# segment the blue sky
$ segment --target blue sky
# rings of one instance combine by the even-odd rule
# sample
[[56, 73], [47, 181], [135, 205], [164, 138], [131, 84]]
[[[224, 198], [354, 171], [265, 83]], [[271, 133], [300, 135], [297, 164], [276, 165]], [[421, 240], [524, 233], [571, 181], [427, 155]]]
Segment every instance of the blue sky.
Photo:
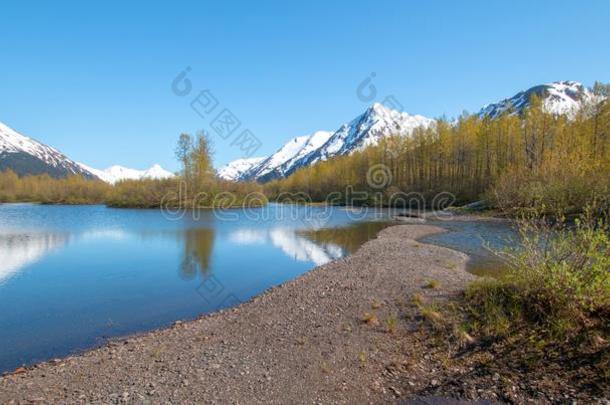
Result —
[[[406, 1], [208, 2], [42, 2], [24, 1], [0, 4], [0, 47], [2, 58], [0, 65], [0, 121], [62, 151], [72, 158], [102, 169], [115, 163], [142, 169], [156, 162], [173, 171], [178, 168], [172, 153], [178, 133], [208, 129], [212, 117], [200, 118], [188, 104], [200, 90], [209, 89], [219, 102], [219, 108], [229, 108], [242, 123], [238, 131], [247, 128], [263, 142], [257, 154], [270, 154], [288, 139], [321, 129], [334, 130], [370, 105], [356, 96], [357, 86], [373, 72], [378, 101], [393, 94], [407, 112], [434, 117], [478, 110], [483, 104], [506, 97], [532, 85], [557, 80], [578, 80], [590, 86], [595, 80], [610, 82], [610, 1], [530, 1], [503, 2], [483, 1], [410, 2]], [[216, 165], [238, 158], [244, 153], [229, 140], [214, 137]], [[188, 65], [193, 91], [188, 97], [178, 97], [171, 90], [172, 79]]]

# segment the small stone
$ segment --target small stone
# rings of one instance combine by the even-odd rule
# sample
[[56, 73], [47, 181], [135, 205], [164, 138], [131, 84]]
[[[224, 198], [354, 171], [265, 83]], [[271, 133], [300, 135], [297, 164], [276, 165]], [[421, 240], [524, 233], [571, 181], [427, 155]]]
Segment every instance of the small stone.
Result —
[[21, 374], [26, 372], [27, 370], [23, 367], [19, 367], [13, 371], [13, 374]]

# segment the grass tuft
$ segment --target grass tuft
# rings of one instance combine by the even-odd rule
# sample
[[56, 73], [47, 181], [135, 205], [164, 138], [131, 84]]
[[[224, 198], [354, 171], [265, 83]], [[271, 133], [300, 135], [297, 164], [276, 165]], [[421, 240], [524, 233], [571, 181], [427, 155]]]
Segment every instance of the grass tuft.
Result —
[[391, 334], [394, 334], [396, 331], [398, 321], [396, 317], [390, 316], [386, 321], [386, 331]]
[[362, 319], [363, 322], [371, 326], [375, 326], [379, 325], [379, 320], [377, 316], [373, 313], [367, 313], [369, 312], [365, 313]]

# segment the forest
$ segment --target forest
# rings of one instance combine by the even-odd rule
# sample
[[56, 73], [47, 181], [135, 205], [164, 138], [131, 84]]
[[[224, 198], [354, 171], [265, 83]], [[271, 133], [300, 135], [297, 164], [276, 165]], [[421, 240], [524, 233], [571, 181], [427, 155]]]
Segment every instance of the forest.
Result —
[[[508, 113], [496, 119], [482, 118], [476, 115], [463, 114], [456, 121], [440, 120], [434, 128], [416, 130], [411, 137], [392, 137], [384, 139], [377, 145], [302, 169], [287, 178], [265, 184], [265, 191], [270, 199], [276, 199], [291, 193], [302, 193], [310, 197], [312, 201], [330, 201], [351, 204], [347, 190], [366, 191], [370, 197], [364, 203], [389, 205], [395, 193], [418, 193], [431, 208], [438, 193], [450, 193], [456, 197], [452, 204], [458, 205], [483, 199], [492, 207], [508, 212], [531, 209], [569, 212], [579, 212], [590, 202], [600, 200], [607, 202], [610, 190], [610, 104], [606, 101], [581, 109], [573, 118], [544, 112], [542, 101], [534, 97], [529, 108], [521, 115]], [[597, 94], [609, 95], [608, 86], [598, 84], [594, 87]], [[337, 193], [343, 194], [337, 200]]]

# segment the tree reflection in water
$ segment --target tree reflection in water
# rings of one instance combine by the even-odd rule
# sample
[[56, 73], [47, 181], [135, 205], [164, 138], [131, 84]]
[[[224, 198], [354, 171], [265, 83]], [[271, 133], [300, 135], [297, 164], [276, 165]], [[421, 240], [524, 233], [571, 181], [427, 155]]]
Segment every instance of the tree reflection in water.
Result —
[[325, 228], [314, 230], [304, 230], [298, 231], [299, 235], [304, 237], [317, 244], [327, 244], [331, 243], [339, 246], [344, 249], [350, 254], [354, 253], [359, 247], [367, 241], [376, 237], [377, 233], [392, 224], [390, 222], [365, 222], [355, 223], [346, 227], [336, 228]]
[[184, 256], [180, 266], [180, 274], [182, 278], [187, 280], [195, 278], [198, 273], [204, 276], [208, 275], [211, 263], [211, 255], [214, 244], [215, 232], [209, 228], [195, 228], [185, 230], [184, 235]]

